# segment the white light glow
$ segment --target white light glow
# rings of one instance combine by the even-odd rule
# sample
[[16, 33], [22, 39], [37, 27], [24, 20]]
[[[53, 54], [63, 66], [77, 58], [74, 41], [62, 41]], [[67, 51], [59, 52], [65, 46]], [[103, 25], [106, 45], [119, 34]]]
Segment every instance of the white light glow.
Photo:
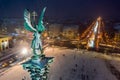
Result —
[[27, 48], [23, 48], [22, 50], [22, 54], [27, 54], [28, 51]]
[[93, 30], [95, 30], [92, 32], [94, 32], [91, 38], [88, 43], [89, 47], [94, 47], [95, 36], [97, 32], [98, 26], [98, 21], [97, 21]]
[[94, 33], [98, 32], [97, 31], [98, 25], [98, 21], [97, 21], [94, 29]]
[[8, 42], [6, 40], [4, 43], [5, 48], [6, 47], [8, 46]]
[[90, 40], [88, 43], [89, 47], [94, 47], [94, 40]]

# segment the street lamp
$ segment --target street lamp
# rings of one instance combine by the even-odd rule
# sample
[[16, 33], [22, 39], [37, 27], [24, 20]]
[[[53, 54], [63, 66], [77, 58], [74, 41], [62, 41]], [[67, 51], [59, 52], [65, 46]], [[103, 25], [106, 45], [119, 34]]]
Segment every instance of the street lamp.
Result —
[[23, 56], [23, 59], [26, 59], [28, 51], [27, 48], [24, 47], [21, 52]]
[[23, 48], [22, 51], [23, 54], [26, 54], [28, 52], [27, 48]]

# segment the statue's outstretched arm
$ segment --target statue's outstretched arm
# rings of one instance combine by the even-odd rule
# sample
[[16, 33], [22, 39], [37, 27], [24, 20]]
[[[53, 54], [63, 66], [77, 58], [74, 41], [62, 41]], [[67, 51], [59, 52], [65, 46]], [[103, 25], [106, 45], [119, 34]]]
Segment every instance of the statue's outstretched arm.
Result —
[[31, 24], [30, 15], [29, 11], [25, 10], [24, 13], [24, 21], [25, 19], [24, 25], [25, 29], [29, 31], [34, 32], [37, 30], [34, 28], [33, 27]]

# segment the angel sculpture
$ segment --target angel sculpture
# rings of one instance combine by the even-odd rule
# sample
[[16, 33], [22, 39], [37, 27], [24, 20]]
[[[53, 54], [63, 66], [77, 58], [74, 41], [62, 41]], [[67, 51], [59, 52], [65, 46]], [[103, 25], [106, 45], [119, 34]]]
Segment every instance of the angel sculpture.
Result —
[[41, 33], [45, 30], [45, 28], [43, 24], [43, 18], [46, 8], [46, 6], [42, 11], [41, 16], [40, 14], [40, 18], [38, 24], [39, 25], [32, 26], [31, 22], [30, 15], [29, 11], [25, 10], [24, 13], [24, 18], [25, 22], [24, 25], [25, 29], [34, 33], [33, 37], [34, 35], [34, 37], [32, 41], [31, 47], [33, 50], [34, 55], [40, 55], [38, 54], [42, 53], [42, 43], [40, 37], [41, 37]]

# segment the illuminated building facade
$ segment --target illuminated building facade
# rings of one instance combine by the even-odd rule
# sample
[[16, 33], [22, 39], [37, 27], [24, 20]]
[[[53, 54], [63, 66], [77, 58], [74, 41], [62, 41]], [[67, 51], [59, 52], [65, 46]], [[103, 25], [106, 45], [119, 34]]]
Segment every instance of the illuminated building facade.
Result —
[[9, 48], [9, 43], [12, 38], [13, 37], [2, 35], [0, 35], [0, 52]]

